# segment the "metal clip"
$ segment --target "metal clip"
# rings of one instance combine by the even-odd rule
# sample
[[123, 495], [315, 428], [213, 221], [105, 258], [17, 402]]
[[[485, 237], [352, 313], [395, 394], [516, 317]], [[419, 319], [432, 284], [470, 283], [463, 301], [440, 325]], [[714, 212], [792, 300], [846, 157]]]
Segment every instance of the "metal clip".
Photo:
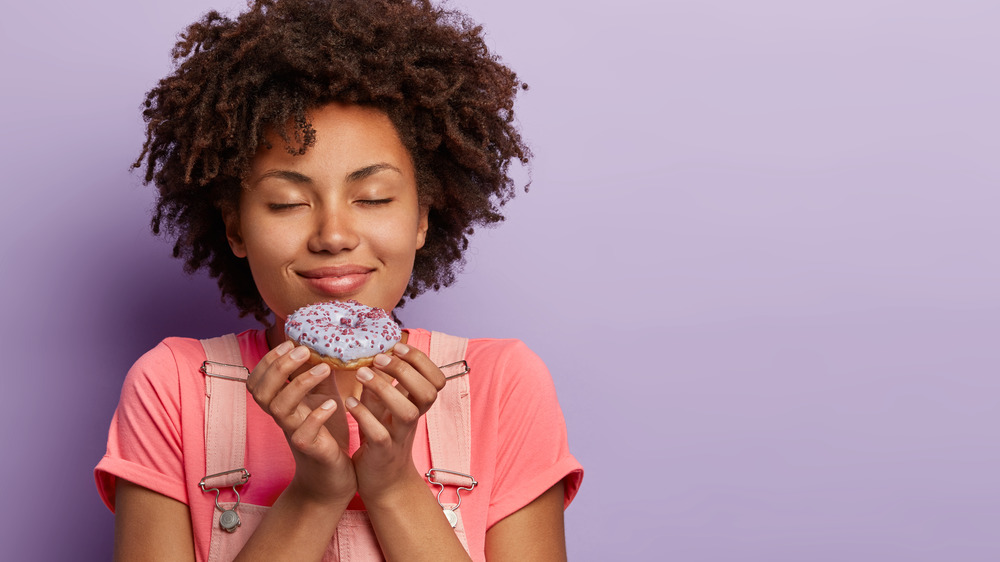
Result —
[[[235, 365], [217, 362], [215, 361], [205, 360], [200, 367], [200, 371], [207, 376], [215, 377], [217, 378], [241, 382], [246, 382], [249, 375], [249, 371], [244, 365]], [[225, 375], [215, 372], [210, 372], [209, 365], [224, 367], [241, 370], [248, 375], [241, 378], [239, 377]]]
[[[247, 483], [250, 477], [250, 472], [245, 468], [241, 468], [205, 476], [200, 480], [199, 485], [203, 492], [215, 491], [216, 495], [215, 500], [215, 506], [221, 512], [219, 523], [221, 528], [229, 533], [233, 533], [242, 524], [237, 511], [240, 501], [240, 496], [236, 486], [241, 486]], [[241, 474], [241, 481], [230, 486], [236, 496], [236, 501], [234, 506], [230, 509], [223, 509], [219, 502], [220, 491], [218, 487], [206, 487], [206, 481], [212, 478], [240, 472]]]
[[[436, 497], [437, 501], [442, 509], [452, 528], [456, 527], [458, 520], [456, 512], [459, 508], [462, 502], [461, 490], [471, 491], [479, 484], [472, 475], [445, 469], [431, 468], [425, 475], [429, 483], [438, 486], [439, 490]], [[448, 507], [440, 500], [445, 487], [443, 483], [435, 481], [434, 476], [436, 472], [444, 473], [464, 477], [469, 479], [471, 483], [469, 486], [457, 486], [456, 492], [457, 502], [453, 507]]]
[[450, 375], [446, 375], [444, 379], [448, 380], [462, 376], [470, 372], [470, 368], [467, 362], [465, 359], [458, 361], [438, 367], [443, 371], [452, 367], [461, 366], [462, 370], [459, 372]]

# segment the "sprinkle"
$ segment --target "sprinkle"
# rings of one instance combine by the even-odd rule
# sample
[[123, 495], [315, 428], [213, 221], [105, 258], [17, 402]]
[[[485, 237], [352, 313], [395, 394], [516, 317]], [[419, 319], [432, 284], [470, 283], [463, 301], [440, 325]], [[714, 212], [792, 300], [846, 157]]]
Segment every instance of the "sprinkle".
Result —
[[323, 354], [348, 362], [382, 351], [393, 346], [401, 337], [400, 329], [386, 312], [380, 309], [368, 307], [354, 301], [342, 301], [317, 304], [302, 308], [294, 312], [285, 322], [285, 331], [289, 338], [312, 347], [318, 346], [322, 339]]

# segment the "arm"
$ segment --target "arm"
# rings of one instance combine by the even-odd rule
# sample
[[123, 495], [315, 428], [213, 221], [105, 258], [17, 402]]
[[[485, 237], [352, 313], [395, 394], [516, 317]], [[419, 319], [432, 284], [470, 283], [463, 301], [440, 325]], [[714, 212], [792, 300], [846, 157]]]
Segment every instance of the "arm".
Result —
[[[136, 560], [183, 562], [195, 560], [194, 545], [188, 505], [120, 478], [116, 485], [114, 561]], [[246, 546], [237, 559], [295, 560], [320, 559], [346, 506], [324, 504], [320, 502], [311, 502], [286, 489], [257, 529]], [[317, 547], [316, 536], [328, 538]]]
[[457, 561], [470, 559], [421, 475], [414, 470], [413, 477], [388, 490], [377, 499], [371, 499], [366, 502], [371, 521], [387, 561]]
[[307, 560], [319, 560], [326, 549], [347, 506], [349, 499], [338, 502], [326, 502], [317, 500], [301, 490], [293, 490], [291, 483], [277, 500], [235, 560], [265, 560], [269, 561], [286, 560], [292, 561]]
[[[397, 424], [404, 425], [407, 418], [425, 412], [436, 397], [436, 389], [443, 387], [443, 380], [438, 382], [439, 371], [421, 352], [404, 347], [391, 361], [374, 369], [400, 382], [394, 387], [388, 383], [389, 377], [376, 376], [366, 383], [361, 406], [346, 404], [358, 421], [365, 443], [354, 457], [360, 492], [365, 502], [387, 560], [449, 560], [468, 559], [442, 514], [432, 492], [409, 462], [393, 479], [378, 474], [392, 463], [387, 460], [404, 456], [386, 456], [379, 462], [366, 467], [367, 456], [393, 442]], [[563, 513], [568, 483], [561, 479], [533, 500], [529, 497], [509, 515], [492, 526], [486, 533], [486, 553], [490, 559], [501, 560], [557, 560], [566, 559]], [[511, 378], [522, 386], [514, 389], [509, 383], [499, 391], [512, 408], [507, 414], [509, 418], [541, 427], [564, 427], [551, 379], [540, 360], [520, 343], [524, 351], [504, 355], [522, 359], [515, 368], [519, 375]], [[531, 442], [521, 442], [511, 450], [535, 449], [549, 451], [525, 465], [521, 456], [507, 460], [515, 465], [513, 481], [519, 481], [518, 474], [530, 474], [559, 460], [568, 469], [564, 430], [544, 433], [541, 439], [536, 432]], [[511, 425], [514, 440], [522, 440], [528, 435]], [[422, 385], [430, 381], [432, 390]], [[413, 461], [408, 453], [404, 459]], [[402, 391], [396, 395], [390, 389]], [[410, 451], [410, 439], [405, 450]]]
[[563, 561], [567, 559], [565, 540], [563, 511], [564, 503], [564, 483], [560, 481], [529, 504], [493, 525], [486, 533], [486, 558], [491, 561], [545, 562], [554, 561]]
[[[259, 405], [272, 416], [284, 432], [295, 461], [295, 475], [254, 532], [238, 559], [297, 560], [319, 559], [329, 543], [342, 514], [356, 490], [356, 481], [351, 461], [333, 435], [346, 427], [346, 420], [338, 402], [327, 395], [329, 387], [316, 391], [325, 380], [329, 386], [330, 368], [325, 365], [315, 367], [294, 377], [295, 372], [303, 370], [308, 353], [291, 354], [292, 345], [288, 344], [269, 351], [250, 375], [247, 387]], [[122, 560], [194, 560], [194, 545], [190, 511], [184, 503], [119, 478], [116, 482], [116, 524], [115, 557]]]
[[[122, 479], [118, 479], [116, 497], [115, 560], [166, 560], [183, 561], [194, 560], [193, 541], [187, 505]], [[531, 503], [495, 524], [486, 534], [486, 559], [493, 561], [517, 560], [521, 562], [566, 560], [563, 515], [564, 484], [560, 482]], [[437, 545], [425, 540], [430, 533], [422, 526], [417, 530], [417, 536], [399, 541], [433, 548]], [[384, 510], [384, 523], [403, 531], [407, 529], [406, 521], [393, 521], [392, 513]], [[426, 521], [442, 519], [439, 505], [432, 501], [433, 505], [425, 511]], [[279, 517], [294, 532], [308, 532], [305, 524], [297, 530], [293, 518]], [[454, 534], [445, 522], [445, 528], [437, 529], [434, 534], [445, 533]], [[419, 505], [420, 499], [418, 493], [415, 498]], [[427, 506], [413, 505], [417, 509]], [[427, 489], [421, 480], [421, 488]], [[297, 514], [306, 514], [300, 509]]]
[[393, 356], [379, 354], [372, 369], [360, 368], [357, 376], [364, 388], [360, 402], [349, 399], [346, 405], [357, 421], [363, 442], [353, 458], [358, 479], [358, 491], [364, 502], [381, 548], [387, 560], [429, 561], [470, 559], [444, 515], [434, 495], [413, 463], [412, 447], [417, 421], [431, 406], [445, 383], [444, 375], [424, 353], [403, 344], [396, 344]]
[[[493, 525], [486, 533], [486, 559], [492, 562], [557, 562], [567, 560], [563, 515], [564, 497], [564, 485], [561, 481], [529, 504]], [[398, 509], [376, 509], [381, 524], [392, 531], [392, 541], [381, 541], [387, 560], [467, 560], [468, 556], [462, 548], [450, 526], [442, 515], [441, 509], [431, 494], [429, 503], [417, 491], [428, 492], [426, 484], [420, 480], [408, 506], [400, 498], [395, 505]]]
[[195, 561], [193, 538], [188, 507], [183, 503], [118, 477], [116, 481], [115, 509], [114, 561], [155, 560]]
[[[295, 461], [295, 473], [289, 485], [281, 494], [235, 560], [317, 560], [322, 557], [348, 504], [355, 494], [357, 483], [352, 463], [346, 452], [346, 420], [329, 365], [318, 364], [304, 372], [300, 372], [310, 355], [307, 348], [284, 342], [266, 354], [248, 378], [247, 387], [256, 402], [271, 415], [284, 432]], [[334, 437], [334, 432], [343, 438], [343, 444]]]
[[[581, 475], [580, 466], [569, 452], [565, 423], [557, 397], [553, 380], [542, 360], [520, 341], [494, 342], [500, 349], [493, 352], [503, 357], [498, 366], [499, 375], [492, 380], [490, 386], [497, 410], [498, 428], [493, 495], [490, 508], [495, 514], [486, 531], [485, 552], [489, 561], [567, 560], [564, 525], [564, 508], [575, 494]], [[473, 356], [481, 365], [484, 360]]]
[[[115, 494], [115, 560], [161, 560], [175, 562], [194, 560], [194, 537], [191, 531], [191, 516], [186, 505], [178, 501], [123, 479], [118, 478]], [[255, 544], [245, 546], [239, 558], [255, 558], [267, 560], [296, 560], [319, 559], [330, 540], [328, 536], [319, 548], [315, 536], [332, 535], [346, 504], [342, 507], [311, 503], [296, 497], [286, 489], [249, 540]]]

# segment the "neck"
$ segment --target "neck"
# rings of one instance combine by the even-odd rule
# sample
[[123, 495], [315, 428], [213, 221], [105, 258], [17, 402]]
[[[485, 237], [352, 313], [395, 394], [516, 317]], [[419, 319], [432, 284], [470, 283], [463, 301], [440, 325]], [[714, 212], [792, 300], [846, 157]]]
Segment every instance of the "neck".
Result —
[[265, 331], [268, 349], [273, 349], [278, 345], [288, 339], [285, 335], [284, 330], [284, 319], [277, 318], [274, 324], [268, 327]]

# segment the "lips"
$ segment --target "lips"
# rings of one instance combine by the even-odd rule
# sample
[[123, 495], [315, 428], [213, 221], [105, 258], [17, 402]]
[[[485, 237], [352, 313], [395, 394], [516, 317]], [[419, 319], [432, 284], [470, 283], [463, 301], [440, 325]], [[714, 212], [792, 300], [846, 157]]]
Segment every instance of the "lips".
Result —
[[356, 265], [342, 265], [297, 272], [311, 287], [319, 292], [332, 297], [342, 297], [350, 295], [360, 289], [367, 281], [373, 271], [372, 268]]

